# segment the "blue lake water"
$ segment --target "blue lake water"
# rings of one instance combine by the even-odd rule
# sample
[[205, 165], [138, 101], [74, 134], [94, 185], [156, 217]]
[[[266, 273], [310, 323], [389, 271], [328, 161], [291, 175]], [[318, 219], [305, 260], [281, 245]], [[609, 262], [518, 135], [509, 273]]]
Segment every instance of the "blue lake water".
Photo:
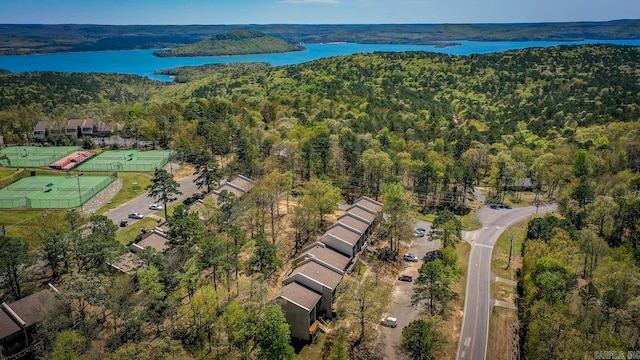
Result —
[[104, 72], [134, 74], [145, 76], [156, 80], [169, 81], [170, 77], [162, 75], [154, 75], [154, 71], [182, 66], [194, 66], [213, 63], [255, 62], [266, 62], [276, 66], [302, 63], [322, 58], [359, 53], [369, 53], [379, 51], [425, 51], [459, 55], [480, 54], [535, 47], [546, 47], [560, 45], [574, 45], [599, 43], [640, 46], [640, 39], [633, 40], [589, 40], [574, 42], [540, 41], [522, 42], [492, 42], [458, 41], [462, 45], [443, 48], [437, 48], [431, 45], [381, 45], [348, 43], [332, 44], [305, 44], [307, 51], [275, 54], [209, 57], [171, 58], [159, 58], [152, 55], [154, 50], [106, 51], [14, 56], [0, 56], [0, 68], [14, 72], [43, 71], [78, 72]]

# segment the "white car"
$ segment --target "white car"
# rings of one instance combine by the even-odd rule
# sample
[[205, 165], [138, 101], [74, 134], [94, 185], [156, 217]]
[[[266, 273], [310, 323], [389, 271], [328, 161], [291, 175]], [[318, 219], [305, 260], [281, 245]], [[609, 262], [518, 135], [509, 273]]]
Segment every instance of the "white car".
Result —
[[162, 206], [154, 203], [149, 206], [149, 209], [154, 210], [162, 210], [163, 208]]
[[128, 216], [128, 218], [137, 219], [143, 219], [144, 217], [144, 215], [140, 213], [130, 213]]
[[397, 327], [397, 318], [391, 317], [384, 317], [386, 318], [382, 318], [380, 322], [381, 324], [381, 325], [393, 328]]
[[418, 262], [418, 257], [412, 254], [405, 254], [403, 257], [403, 258], [405, 261], [414, 262]]

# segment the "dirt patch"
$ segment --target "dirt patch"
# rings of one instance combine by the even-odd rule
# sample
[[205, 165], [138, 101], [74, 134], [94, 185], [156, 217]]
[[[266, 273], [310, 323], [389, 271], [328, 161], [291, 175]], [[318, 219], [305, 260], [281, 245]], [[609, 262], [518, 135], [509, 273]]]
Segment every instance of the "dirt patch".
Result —
[[195, 171], [195, 167], [193, 165], [185, 163], [182, 163], [179, 168], [175, 171], [174, 175], [174, 179], [177, 180], [193, 175]]

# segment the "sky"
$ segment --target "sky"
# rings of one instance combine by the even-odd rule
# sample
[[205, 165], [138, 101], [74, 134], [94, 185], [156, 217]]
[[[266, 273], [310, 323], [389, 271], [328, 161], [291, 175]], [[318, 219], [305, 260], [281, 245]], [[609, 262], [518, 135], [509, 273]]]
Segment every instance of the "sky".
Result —
[[506, 23], [529, 22], [598, 21], [620, 19], [640, 19], [640, 0], [3, 0], [0, 16], [0, 23], [57, 24], [181, 24], [369, 24], [392, 23]]

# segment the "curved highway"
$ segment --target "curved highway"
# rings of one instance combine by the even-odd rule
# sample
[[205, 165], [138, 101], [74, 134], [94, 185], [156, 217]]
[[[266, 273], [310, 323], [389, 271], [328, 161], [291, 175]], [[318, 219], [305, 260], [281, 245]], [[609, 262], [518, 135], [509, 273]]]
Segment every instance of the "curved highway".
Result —
[[[469, 260], [463, 320], [456, 359], [461, 360], [484, 360], [486, 356], [489, 326], [490, 302], [491, 258], [493, 247], [500, 235], [508, 226], [529, 216], [536, 212], [536, 207], [530, 207], [511, 209], [495, 209], [483, 208], [478, 211], [477, 218], [482, 224], [484, 228], [470, 234], [472, 247]], [[539, 206], [538, 213], [556, 210], [556, 205]]]

